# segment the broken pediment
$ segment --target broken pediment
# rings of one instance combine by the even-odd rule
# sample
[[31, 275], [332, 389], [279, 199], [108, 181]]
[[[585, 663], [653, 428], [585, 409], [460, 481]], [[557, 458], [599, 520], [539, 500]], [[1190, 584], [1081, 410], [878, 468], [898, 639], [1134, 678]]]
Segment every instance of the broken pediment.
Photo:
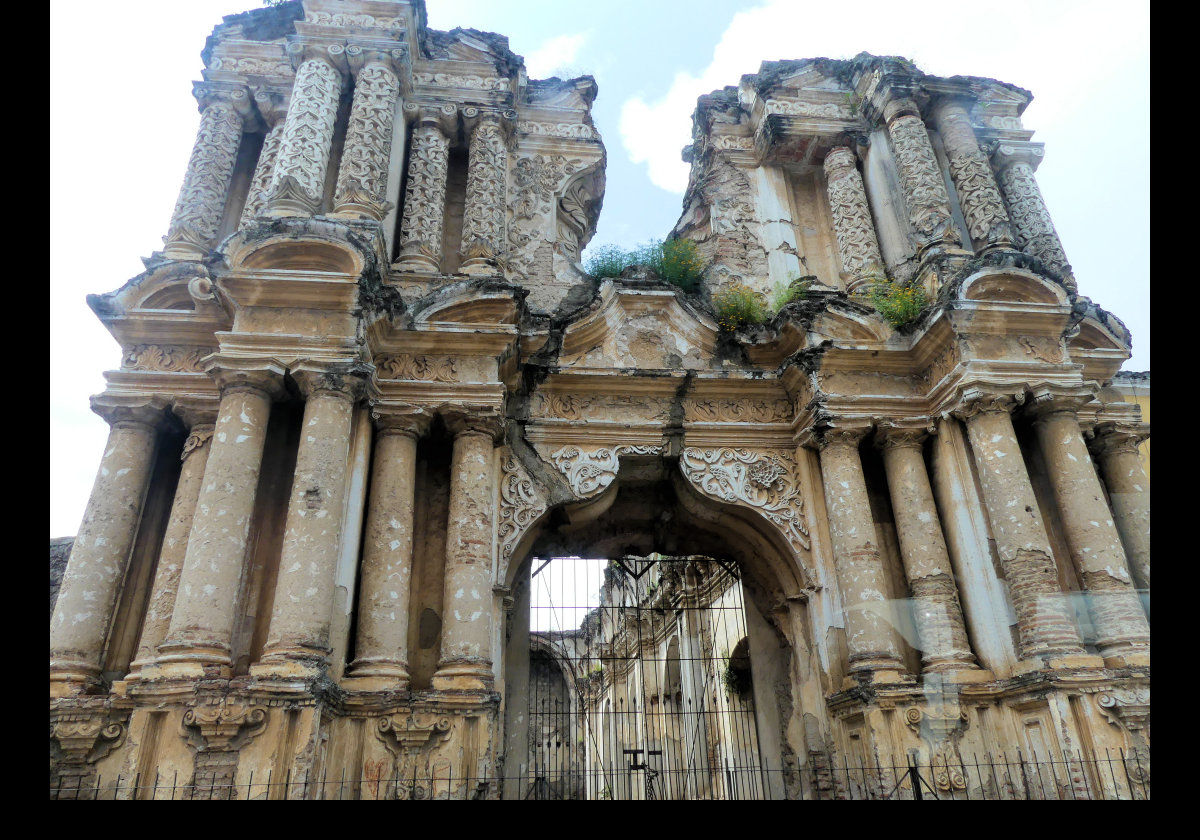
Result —
[[717, 340], [718, 327], [711, 319], [681, 302], [676, 292], [662, 287], [638, 288], [607, 281], [601, 287], [599, 300], [565, 331], [559, 366], [573, 367], [659, 369], [704, 369], [712, 366]]

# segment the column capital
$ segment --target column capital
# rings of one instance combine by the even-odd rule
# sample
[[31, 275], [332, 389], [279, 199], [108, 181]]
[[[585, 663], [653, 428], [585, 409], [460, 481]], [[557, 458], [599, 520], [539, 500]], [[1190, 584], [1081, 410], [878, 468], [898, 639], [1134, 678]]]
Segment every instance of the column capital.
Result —
[[476, 129], [489, 124], [497, 126], [507, 133], [511, 133], [518, 118], [517, 112], [511, 108], [490, 108], [471, 105], [462, 108], [461, 113], [465, 130], [468, 136], [472, 135]]
[[935, 433], [935, 429], [931, 421], [927, 417], [916, 421], [883, 422], [877, 425], [874, 438], [875, 446], [883, 451], [904, 448], [913, 448], [920, 449], [927, 438]]
[[1069, 414], [1076, 418], [1082, 409], [1097, 402], [1094, 395], [1089, 392], [1076, 389], [1064, 389], [1046, 387], [1033, 391], [1031, 400], [1026, 406], [1026, 413], [1037, 422], [1056, 414]]
[[504, 417], [491, 405], [450, 404], [439, 407], [438, 412], [445, 422], [448, 429], [455, 436], [471, 433], [489, 435], [494, 442], [502, 438], [504, 431]]
[[148, 426], [155, 430], [169, 424], [169, 401], [163, 396], [124, 396], [107, 393], [91, 396], [91, 409], [113, 427], [132, 425]]
[[1044, 156], [1044, 144], [1030, 141], [995, 141], [989, 145], [988, 150], [993, 167], [999, 172], [1014, 164], [1023, 163], [1028, 165], [1031, 169], [1036, 171]]
[[1141, 456], [1137, 447], [1150, 437], [1150, 424], [1144, 423], [1101, 422], [1092, 430], [1088, 444], [1093, 453], [1099, 456], [1122, 453]]
[[381, 435], [392, 434], [405, 434], [418, 439], [428, 431], [433, 418], [433, 412], [427, 407], [414, 404], [372, 401], [371, 415], [375, 423], [377, 434]]
[[374, 366], [360, 362], [339, 362], [333, 363], [302, 360], [297, 364], [291, 367], [289, 372], [305, 397], [310, 399], [319, 395], [331, 395], [341, 397], [353, 403], [371, 394], [371, 380], [375, 370]]
[[330, 65], [341, 76], [344, 84], [348, 69], [346, 54], [346, 49], [342, 44], [329, 42], [318, 39], [307, 39], [295, 37], [286, 47], [286, 54], [294, 69], [299, 69], [301, 65], [309, 61], [316, 60], [322, 61]]
[[208, 397], [185, 397], [176, 399], [172, 407], [172, 411], [182, 422], [187, 429], [191, 429], [197, 426], [214, 425], [219, 412], [219, 399]]
[[273, 400], [281, 398], [285, 392], [284, 383], [285, 365], [276, 359], [247, 359], [229, 356], [218, 353], [209, 357], [205, 369], [221, 390], [222, 394], [239, 390], [253, 390], [263, 393]]
[[819, 450], [823, 451], [828, 448], [840, 446], [847, 446], [857, 448], [861, 440], [871, 431], [872, 425], [869, 421], [847, 421], [835, 423], [827, 422], [815, 431], [814, 437]]
[[1010, 414], [1015, 406], [1023, 403], [1026, 395], [1021, 391], [1011, 391], [978, 386], [964, 389], [960, 397], [958, 405], [950, 413], [958, 419], [965, 421], [981, 414]]
[[282, 124], [285, 120], [291, 97], [291, 90], [282, 88], [272, 85], [262, 85], [251, 88], [256, 109], [262, 121], [268, 129], [272, 129]]
[[244, 85], [227, 82], [206, 82], [193, 82], [193, 95], [197, 101], [201, 112], [214, 105], [225, 105], [233, 108], [244, 119], [251, 118], [254, 114], [250, 92]]
[[847, 143], [833, 147], [827, 152], [823, 164], [823, 168], [828, 176], [845, 173], [849, 169], [857, 169], [858, 156], [854, 148]]
[[882, 113], [885, 122], [889, 125], [901, 117], [910, 116], [920, 119], [920, 110], [915, 101], [906, 96], [891, 99], [884, 104]]
[[345, 58], [352, 75], [356, 77], [365, 68], [375, 64], [382, 65], [395, 74], [399, 74], [404, 66], [408, 61], [408, 51], [403, 45], [390, 48], [370, 43], [348, 43], [345, 49]]
[[435, 128], [444, 136], [450, 137], [457, 128], [458, 108], [455, 104], [447, 103], [439, 105], [408, 102], [404, 104], [403, 109], [405, 115], [408, 120], [415, 123], [415, 128]]

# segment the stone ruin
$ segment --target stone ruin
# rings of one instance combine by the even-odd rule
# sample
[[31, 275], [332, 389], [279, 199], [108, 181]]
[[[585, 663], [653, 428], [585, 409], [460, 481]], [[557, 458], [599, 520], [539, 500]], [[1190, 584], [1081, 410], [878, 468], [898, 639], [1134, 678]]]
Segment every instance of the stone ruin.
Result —
[[[892, 786], [848, 772], [911, 755], [940, 797], [1144, 798], [1149, 792], [1149, 483], [1138, 449], [1150, 429], [1112, 383], [1132, 344], [1124, 324], [1082, 295], [1034, 179], [1044, 150], [1020, 120], [1031, 93], [991, 78], [930, 76], [895, 56], [765, 62], [758, 73], [699, 99], [688, 149], [691, 177], [674, 237], [693, 240], [707, 267], [693, 294], [643, 271], [597, 281], [579, 266], [603, 203], [605, 150], [589, 112], [598, 88], [592, 78], [533, 80], [499, 34], [429, 30], [421, 0], [293, 0], [225, 18], [205, 44], [199, 132], [162, 248], [120, 289], [87, 300], [123, 351], [92, 406], [112, 431], [53, 609], [49, 634], [52, 798], [496, 798], [522, 795], [547, 725], [530, 710], [530, 686], [547, 685], [582, 709], [620, 696], [683, 703], [690, 678], [670, 666], [671, 611], [744, 596], [745, 640], [707, 641], [729, 669], [752, 672], [754, 741], [741, 744], [774, 782], [751, 790], [758, 799], [881, 796]], [[618, 616], [549, 635], [528, 628], [534, 557], [685, 558], [689, 571], [618, 603], [663, 612], [643, 653], [628, 641], [641, 613], [615, 614], [614, 580], [595, 603]], [[711, 299], [735, 285], [762, 296], [803, 277], [806, 293], [761, 324], [722, 330]], [[597, 781], [592, 769], [624, 745], [596, 739], [546, 794], [579, 798], [645, 797], [637, 783]], [[930, 303], [913, 322], [894, 328], [873, 309], [868, 292], [883, 283], [922, 291]], [[1051, 781], [970, 774], [971, 756], [1051, 757]], [[722, 786], [687, 779], [658, 791], [674, 798], [723, 798]], [[735, 676], [707, 744], [734, 710]], [[622, 668], [577, 668], [623, 649]], [[605, 721], [598, 712], [571, 723], [573, 736]], [[700, 738], [695, 717], [667, 720]], [[913, 775], [892, 792], [927, 784]]]

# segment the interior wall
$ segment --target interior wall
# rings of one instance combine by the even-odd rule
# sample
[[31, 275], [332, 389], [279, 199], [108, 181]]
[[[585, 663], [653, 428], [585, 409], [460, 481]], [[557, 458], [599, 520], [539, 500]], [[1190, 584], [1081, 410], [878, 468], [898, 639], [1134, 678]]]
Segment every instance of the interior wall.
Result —
[[448, 527], [452, 442], [440, 425], [418, 444], [414, 517], [414, 552], [410, 596], [409, 635], [409, 657], [410, 683], [413, 690], [429, 689], [439, 659], [443, 611], [443, 597], [446, 533]]

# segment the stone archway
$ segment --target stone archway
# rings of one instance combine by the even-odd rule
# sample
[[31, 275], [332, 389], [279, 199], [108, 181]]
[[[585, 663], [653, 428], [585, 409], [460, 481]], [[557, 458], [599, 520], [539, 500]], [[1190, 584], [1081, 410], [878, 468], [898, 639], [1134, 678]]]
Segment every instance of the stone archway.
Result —
[[[501, 495], [524, 496], [528, 504], [523, 515], [501, 516], [501, 546], [509, 549], [500, 582], [511, 594], [507, 636], [504, 640], [506, 779], [513, 777], [530, 735], [523, 690], [530, 682], [529, 582], [534, 558], [573, 557], [617, 558], [655, 554], [712, 558], [737, 573], [744, 594], [744, 654], [754, 667], [752, 709], [767, 780], [756, 792], [766, 798], [796, 796], [796, 763], [806, 760], [805, 728], [824, 717], [823, 704], [802, 701], [801, 692], [812, 694], [799, 675], [811, 673], [804, 601], [808, 576], [796, 553], [806, 536], [802, 507], [786, 483], [797, 481], [786, 453], [759, 454], [740, 450], [685, 450], [682, 459], [665, 458], [657, 451], [618, 452], [586, 455], [584, 461], [608, 463], [612, 475], [596, 469], [580, 469], [575, 479], [585, 498], [552, 506], [541, 504], [530, 475], [510, 455]], [[763, 486], [751, 485], [746, 474], [755, 475]], [[706, 464], [717, 468], [709, 473], [696, 467]], [[589, 796], [597, 792], [589, 779]]]

